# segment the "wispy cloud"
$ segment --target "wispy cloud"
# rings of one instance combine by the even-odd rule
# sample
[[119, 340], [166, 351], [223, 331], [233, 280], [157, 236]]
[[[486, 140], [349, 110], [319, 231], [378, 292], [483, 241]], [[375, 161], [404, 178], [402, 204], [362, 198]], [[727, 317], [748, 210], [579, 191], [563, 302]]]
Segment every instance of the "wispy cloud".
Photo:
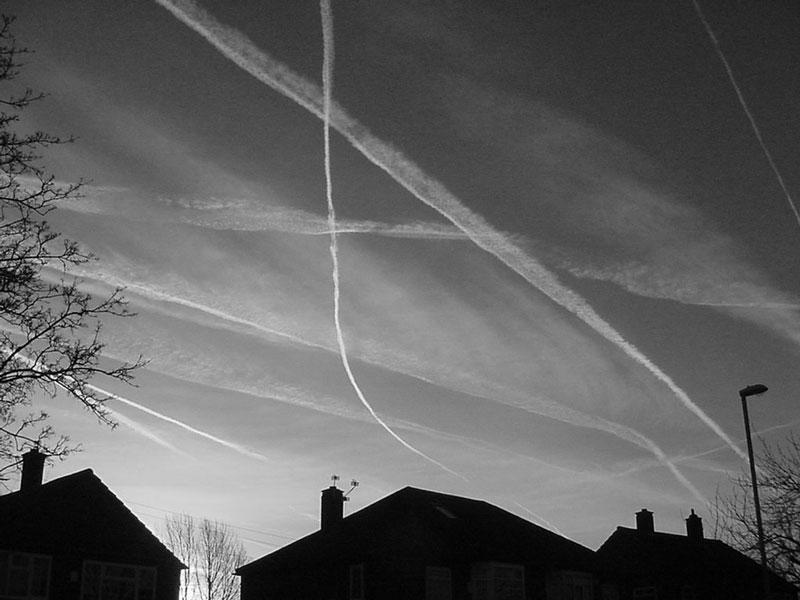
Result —
[[[180, 223], [208, 229], [224, 231], [275, 232], [314, 236], [330, 236], [331, 230], [326, 218], [308, 211], [275, 205], [264, 199], [258, 200], [243, 198], [208, 198], [176, 199], [159, 197], [149, 199], [128, 189], [87, 185], [82, 188], [82, 197], [63, 200], [58, 203], [59, 208], [82, 214], [116, 216], [139, 222]], [[337, 219], [335, 230], [338, 235], [357, 234], [412, 239], [449, 240], [466, 240], [468, 236], [452, 225], [427, 222], [387, 223], [370, 220]]]
[[[398, 150], [377, 138], [335, 104], [331, 109], [331, 124], [361, 153], [417, 198], [435, 210], [468, 235], [474, 243], [494, 256], [555, 302], [569, 311], [643, 367], [672, 391], [682, 404], [741, 456], [746, 455], [715, 421], [710, 417], [664, 372], [606, 321], [579, 295], [559, 282], [555, 275], [506, 236], [495, 229], [483, 218], [466, 207], [440, 183], [425, 173]], [[192, 28], [230, 60], [262, 82], [290, 98], [321, 119], [324, 115], [322, 94], [318, 86], [302, 77], [255, 46], [246, 36], [220, 23], [195, 3], [187, 0], [156, 0], [160, 4], [186, 25]]]
[[[630, 443], [654, 455], [694, 497], [704, 501], [702, 494], [675, 466], [658, 444], [649, 437], [631, 427], [574, 409], [550, 400], [499, 386], [488, 381], [472, 380], [468, 374], [451, 374], [455, 381], [442, 380], [430, 382], [494, 403], [505, 405], [574, 426], [601, 432]], [[175, 353], [171, 351], [161, 352], [155, 340], [151, 338], [149, 350], [153, 362], [150, 368], [168, 375], [196, 383], [227, 389], [351, 420], [368, 421], [368, 417], [334, 397], [267, 379], [263, 375], [256, 379], [237, 377], [233, 380], [225, 376], [225, 367], [210, 360], [205, 361], [196, 356], [187, 362], [185, 356], [177, 362], [171, 358]], [[381, 417], [391, 428], [399, 428], [442, 441], [458, 442], [473, 448], [508, 454], [504, 449], [464, 436], [449, 434], [405, 420], [398, 420], [388, 415]], [[413, 372], [407, 373], [413, 377], [418, 376]]]
[[[519, 165], [520, 210], [530, 204], [540, 209], [542, 223], [527, 244], [549, 265], [567, 271], [575, 277], [613, 282], [633, 294], [711, 308], [760, 325], [796, 343], [800, 343], [800, 297], [777, 288], [766, 272], [747, 258], [743, 244], [725, 232], [691, 203], [685, 192], [653, 175], [654, 167], [642, 153], [618, 139], [538, 102], [452, 76], [443, 76], [432, 84], [436, 93], [449, 108], [453, 127], [468, 138], [478, 140], [505, 164]], [[488, 103], [492, 111], [483, 110]]]
[[[491, 402], [505, 405], [574, 426], [601, 432], [630, 443], [651, 453], [674, 475], [679, 482], [697, 498], [702, 498], [702, 494], [675, 466], [656, 442], [636, 429], [612, 420], [593, 415], [549, 399], [544, 396], [516, 390], [513, 386], [503, 385], [479, 377], [454, 365], [444, 364], [433, 372], [410, 358], [361, 352], [359, 360], [429, 383]], [[106, 271], [89, 271], [86, 275], [97, 277], [109, 285], [125, 287], [129, 293], [140, 294], [149, 299], [176, 304], [200, 311], [224, 322], [243, 326], [266, 336], [268, 340], [282, 340], [310, 348], [335, 353], [336, 347], [313, 342], [301, 336], [284, 332], [173, 293], [167, 293], [151, 285], [128, 281]], [[268, 389], [265, 398], [346, 418], [363, 420], [364, 416], [347, 408], [343, 403], [273, 381], [266, 383], [262, 377], [253, 382], [239, 381], [224, 384], [234, 390], [260, 396]], [[151, 341], [147, 351], [154, 360], [152, 367], [165, 373], [208, 385], [224, 385], [212, 362], [206, 364], [195, 357], [189, 362], [196, 367], [185, 373], [185, 358], [178, 364], [168, 358], [176, 352], [161, 354]], [[397, 423], [387, 417], [389, 423]], [[417, 429], [406, 427], [410, 431]]]

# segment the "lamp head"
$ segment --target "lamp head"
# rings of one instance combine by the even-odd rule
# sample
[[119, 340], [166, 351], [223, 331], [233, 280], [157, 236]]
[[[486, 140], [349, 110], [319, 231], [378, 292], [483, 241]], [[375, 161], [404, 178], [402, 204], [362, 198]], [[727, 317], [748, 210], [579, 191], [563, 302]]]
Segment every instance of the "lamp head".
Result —
[[767, 386], [760, 384], [754, 384], [746, 387], [739, 391], [740, 397], [745, 398], [749, 396], [757, 395], [762, 394], [768, 390]]

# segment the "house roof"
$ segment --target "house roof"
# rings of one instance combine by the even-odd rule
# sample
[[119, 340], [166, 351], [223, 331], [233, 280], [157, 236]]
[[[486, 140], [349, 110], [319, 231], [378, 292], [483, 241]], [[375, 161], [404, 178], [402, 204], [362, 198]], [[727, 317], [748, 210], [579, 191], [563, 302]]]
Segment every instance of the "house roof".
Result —
[[[760, 581], [762, 573], [760, 564], [719, 540], [713, 539], [692, 540], [688, 536], [661, 532], [644, 533], [632, 528], [618, 527], [596, 552], [603, 570], [608, 573], [646, 573], [650, 575], [676, 576], [715, 579], [719, 581]], [[773, 585], [794, 590], [793, 586], [773, 573], [772, 577]]]
[[34, 488], [0, 496], [0, 548], [54, 554], [79, 554], [111, 561], [129, 562], [135, 559], [141, 564], [166, 564], [178, 568], [186, 568], [109, 489], [89, 468], [48, 482]]
[[280, 569], [289, 569], [317, 563], [346, 560], [350, 557], [390, 555], [394, 557], [435, 555], [455, 560], [512, 562], [519, 564], [538, 564], [554, 569], [592, 570], [594, 553], [587, 548], [484, 501], [471, 499], [410, 487], [406, 487], [348, 516], [325, 531], [318, 531], [239, 568], [236, 573], [243, 576]]

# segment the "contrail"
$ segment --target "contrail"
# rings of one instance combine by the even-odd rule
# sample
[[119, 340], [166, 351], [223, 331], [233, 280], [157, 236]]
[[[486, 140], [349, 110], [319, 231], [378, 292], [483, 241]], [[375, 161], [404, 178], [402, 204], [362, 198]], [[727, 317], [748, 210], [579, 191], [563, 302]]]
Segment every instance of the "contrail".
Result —
[[409, 450], [451, 474], [466, 480], [466, 478], [411, 445], [398, 435], [375, 411], [363, 393], [354, 376], [349, 361], [341, 324], [340, 283], [335, 208], [333, 203], [330, 146], [330, 118], [333, 66], [334, 58], [333, 19], [329, 0], [320, 0], [320, 11], [322, 24], [324, 53], [322, 75], [324, 96], [323, 101], [324, 161], [326, 189], [328, 227], [330, 231], [330, 252], [333, 268], [332, 274], [334, 293], [334, 321], [339, 352], [345, 372], [358, 398], [377, 423], [381, 425], [392, 437]]
[[191, 426], [183, 422], [113, 393], [109, 392], [91, 384], [86, 385], [95, 391], [105, 395], [112, 399], [132, 407], [145, 413], [162, 420], [177, 426], [185, 430], [223, 446], [245, 456], [264, 462], [270, 463], [271, 461], [265, 456], [257, 452], [250, 450], [243, 446], [223, 439], [204, 431]]
[[[667, 467], [692, 494], [699, 498], [699, 492], [679, 473], [663, 451], [654, 441], [635, 430], [619, 423], [584, 413], [556, 403], [542, 400], [534, 407], [523, 401], [505, 401], [498, 399], [511, 394], [509, 390], [498, 388], [492, 398], [483, 394], [477, 394], [467, 389], [455, 388], [445, 384], [444, 387], [487, 400], [497, 402], [575, 426], [601, 431], [645, 449], [652, 453], [662, 465]], [[92, 274], [93, 277], [111, 285], [115, 285], [140, 294], [148, 298], [173, 303], [200, 311], [225, 321], [249, 327], [266, 334], [283, 338], [291, 342], [313, 348], [333, 352], [337, 351], [328, 346], [312, 342], [304, 338], [270, 328], [255, 322], [192, 300], [166, 293], [142, 284], [120, 279], [109, 274]], [[362, 357], [363, 361], [406, 375], [433, 385], [441, 386], [440, 382], [414, 373], [407, 369], [398, 369], [396, 365], [389, 365], [384, 362]], [[271, 398], [291, 404], [295, 404], [325, 412], [320, 406], [307, 402], [303, 402], [272, 394]], [[327, 411], [331, 414], [352, 418], [335, 412]], [[253, 390], [236, 389], [252, 394]], [[480, 381], [474, 384], [483, 387]], [[175, 375], [172, 371], [164, 373]]]
[[[129, 203], [122, 207], [92, 198], [98, 193], [97, 189], [87, 185], [82, 198], [59, 200], [58, 208], [82, 214], [122, 215], [129, 219], [144, 223], [155, 222], [175, 222], [188, 224], [196, 227], [226, 231], [274, 231], [313, 236], [330, 236], [330, 229], [327, 225], [327, 219], [303, 210], [242, 206], [234, 203], [220, 207], [179, 206], [176, 214], [168, 215], [142, 212], [141, 208], [131, 209]], [[449, 224], [429, 223], [420, 221], [394, 224], [374, 221], [357, 221], [337, 219], [337, 234], [358, 234], [411, 239], [453, 241], [467, 240], [468, 235]]]
[[[330, 347], [292, 334], [284, 331], [274, 329], [261, 324], [195, 301], [159, 290], [151, 286], [121, 278], [114, 274], [94, 271], [82, 270], [78, 268], [74, 270], [80, 277], [97, 281], [112, 286], [124, 288], [126, 292], [133, 291], [145, 299], [171, 303], [204, 313], [224, 321], [253, 329], [267, 335], [282, 338], [289, 342], [308, 347], [327, 351], [331, 351]], [[54, 270], [58, 275], [65, 272], [60, 270]], [[48, 279], [48, 274], [44, 273], [43, 278]]]
[[759, 302], [743, 302], [739, 303], [733, 302], [690, 302], [690, 304], [697, 306], [705, 306], [717, 308], [751, 308], [771, 310], [800, 309], [800, 303]]
[[[332, 103], [330, 116], [331, 124], [360, 152], [418, 199], [438, 212], [467, 234], [476, 245], [494, 256], [555, 302], [574, 314], [601, 336], [619, 348], [630, 358], [642, 366], [669, 388], [676, 397], [739, 456], [746, 460], [746, 455], [714, 420], [710, 417], [664, 372], [595, 312], [582, 297], [559, 282], [554, 274], [463, 204], [439, 182], [429, 176], [399, 151], [376, 137], [341, 108]], [[226, 57], [257, 79], [301, 105], [319, 118], [324, 118], [320, 88], [258, 48], [246, 36], [222, 24], [191, 0], [155, 0], [183, 23], [197, 32]]]
[[[717, 446], [710, 449], [690, 455], [679, 456], [674, 459], [674, 462], [681, 463], [700, 458], [725, 450], [728, 446]], [[796, 426], [800, 423], [800, 419], [794, 419], [794, 420], [754, 431], [752, 436], [760, 436], [778, 430]], [[654, 466], [652, 462], [648, 462], [613, 475], [615, 477], [625, 476]], [[758, 473], [763, 473], [761, 467], [756, 466]], [[731, 471], [727, 469], [720, 469], [720, 471], [730, 473]]]
[[668, 469], [678, 481], [700, 501], [707, 503], [708, 501], [705, 497], [676, 466], [659, 446], [652, 440], [638, 431], [615, 422], [599, 417], [592, 416], [564, 407], [564, 408], [577, 423], [587, 420], [592, 423], [585, 426], [605, 431], [650, 451], [662, 465]]
[[[546, 400], [540, 400], [535, 407], [522, 400], [513, 401], [499, 399], [515, 393], [498, 387], [492, 397], [445, 385], [445, 387], [479, 398], [499, 403], [575, 426], [601, 431], [631, 443], [652, 453], [660, 464], [668, 469], [684, 487], [700, 500], [705, 501], [700, 493], [676, 467], [659, 446], [651, 439], [636, 430], [616, 422], [598, 417]], [[331, 348], [315, 344], [306, 340], [277, 331], [193, 301], [163, 293], [148, 287], [112, 278], [101, 280], [135, 290], [155, 299], [181, 304], [231, 322], [252, 327], [269, 334], [285, 336], [292, 341], [331, 352], [336, 352]], [[251, 388], [239, 386], [228, 387], [224, 388], [307, 408], [350, 419], [357, 418], [355, 414], [347, 414], [330, 409], [329, 404], [322, 404], [277, 392], [265, 396]], [[478, 440], [456, 436], [408, 422], [398, 421], [401, 427], [417, 432], [472, 444]], [[398, 370], [381, 362], [369, 362], [438, 386], [439, 382], [420, 376], [406, 370]], [[158, 371], [174, 377], [182, 377], [173, 370]], [[215, 385], [219, 387], [221, 382], [216, 381]], [[189, 380], [199, 383], [195, 378]]]
[[750, 124], [764, 155], [768, 162], [782, 190], [799, 226], [800, 226], [800, 213], [772, 156], [765, 143], [761, 132], [737, 82], [732, 69], [721, 48], [719, 41], [703, 13], [698, 0], [692, 0], [694, 8], [704, 28], [712, 42], [716, 53], [722, 63], [740, 104]]
[[537, 521], [541, 523], [550, 530], [563, 537], [567, 537], [562, 531], [550, 522], [523, 505], [518, 502], [514, 501], [513, 503], [519, 508], [527, 513]]
[[[88, 382], [85, 386], [112, 399], [137, 409], [150, 415], [175, 425], [195, 434], [249, 457], [266, 462], [271, 462], [266, 456], [250, 450], [238, 444], [224, 440], [206, 432], [193, 427], [187, 424], [118, 395], [110, 392]], [[37, 369], [38, 365], [37, 361], [17, 352], [14, 357], [33, 369]], [[56, 384], [65, 389], [64, 385], [55, 382]], [[3, 350], [8, 354], [9, 350], [7, 348]]]
[[[494, 397], [478, 395], [471, 391], [445, 385], [446, 388], [466, 393], [474, 397], [496, 402], [537, 414], [575, 426], [602, 431], [650, 451], [662, 465], [667, 467], [680, 483], [701, 501], [706, 501], [699, 492], [678, 470], [656, 443], [636, 430], [616, 422], [586, 414], [580, 411], [548, 401], [540, 401], [536, 408], [524, 402], [501, 401], [497, 398], [508, 394], [508, 390], [498, 389]], [[208, 313], [221, 319], [255, 328], [269, 334], [288, 338], [294, 342], [329, 351], [335, 350], [282, 332], [277, 331], [196, 302], [164, 293], [142, 285], [120, 280], [116, 277], [104, 276], [101, 281], [135, 290], [147, 297], [175, 303]], [[238, 386], [230, 387], [222, 386], [223, 388], [271, 399], [350, 419], [358, 418], [354, 415], [330, 410], [330, 406], [274, 393], [266, 396], [247, 387]], [[476, 439], [453, 435], [405, 421], [399, 421], [400, 426], [410, 430], [472, 445], [478, 442], [480, 447], [506, 452]], [[98, 391], [157, 417], [215, 441], [218, 439], [164, 415], [98, 388], [91, 386]], [[409, 371], [392, 369], [398, 372], [438, 386], [439, 382], [417, 375]], [[194, 379], [186, 379], [174, 371], [155, 369], [161, 373], [199, 383], [204, 383]], [[561, 468], [528, 456], [517, 455], [555, 468]], [[392, 368], [380, 362], [370, 362], [386, 368]], [[220, 388], [220, 382], [216, 381], [214, 385]], [[379, 420], [386, 429], [390, 427]]]
[[140, 423], [126, 416], [119, 412], [104, 406], [104, 410], [111, 414], [114, 420], [125, 425], [136, 433], [144, 437], [169, 450], [186, 458], [192, 458], [189, 454], [179, 449], [169, 442], [165, 440]]
[[[650, 452], [662, 466], [666, 467], [685, 488], [700, 501], [705, 501], [704, 497], [676, 467], [665, 453], [653, 440], [636, 430], [615, 422], [583, 413], [574, 409], [556, 405], [550, 402], [544, 402], [538, 407], [532, 407], [520, 402], [503, 401], [490, 396], [474, 396], [479, 398], [517, 408], [533, 414], [542, 415], [555, 420], [575, 426], [601, 431], [633, 444]], [[185, 376], [161, 360], [155, 365], [163, 365], [161, 369], [157, 366], [151, 367], [166, 375], [205, 385], [212, 385], [218, 389], [230, 390], [295, 406], [299, 406], [327, 414], [354, 420], [367, 420], [371, 417], [349, 410], [338, 410], [331, 408], [331, 402], [318, 402], [313, 399], [298, 397], [297, 393], [291, 391], [273, 390], [266, 394], [259, 388], [214, 379], [211, 383], [205, 380]], [[496, 448], [480, 440], [447, 433], [404, 420], [396, 420], [392, 426], [448, 441], [462, 443], [468, 446], [491, 450], [524, 458], [538, 462], [552, 468], [562, 468], [531, 457]]]

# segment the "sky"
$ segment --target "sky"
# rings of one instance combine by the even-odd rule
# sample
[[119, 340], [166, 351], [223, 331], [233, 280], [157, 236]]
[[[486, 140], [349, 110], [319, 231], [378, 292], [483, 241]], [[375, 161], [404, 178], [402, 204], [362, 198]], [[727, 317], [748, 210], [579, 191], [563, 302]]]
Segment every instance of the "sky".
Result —
[[31, 49], [19, 81], [49, 94], [25, 113], [21, 126], [78, 138], [74, 144], [49, 149], [42, 162], [62, 182], [86, 179], [82, 198], [61, 202], [51, 225], [98, 256], [78, 271], [85, 288], [102, 295], [121, 285], [137, 317], [109, 321], [104, 328], [108, 364], [145, 357], [134, 388], [96, 378], [94, 385], [119, 396], [107, 404], [120, 426], [109, 431], [67, 397], [35, 399], [84, 450], [47, 470], [47, 479], [90, 467], [156, 533], [169, 513], [183, 512], [232, 524], [254, 559], [318, 528], [319, 493], [336, 473], [345, 489], [356, 479], [347, 514], [407, 485], [484, 499], [594, 549], [643, 507], [654, 511], [657, 530], [680, 532], [692, 507], [713, 527], [707, 503], [747, 466], [739, 389], [760, 382], [771, 389], [749, 401], [757, 446], [800, 434], [800, 216], [798, 68], [800, 13], [792, 2], [725, 2], [331, 1], [327, 12], [315, 1], [41, 2], [13, 3], [17, 40]]

